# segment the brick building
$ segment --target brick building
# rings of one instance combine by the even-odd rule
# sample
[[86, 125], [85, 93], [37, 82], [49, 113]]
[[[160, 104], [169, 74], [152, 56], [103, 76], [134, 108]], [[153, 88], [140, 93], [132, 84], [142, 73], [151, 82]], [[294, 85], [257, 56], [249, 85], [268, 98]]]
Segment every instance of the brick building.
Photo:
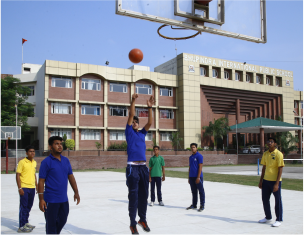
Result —
[[[212, 145], [213, 141], [209, 138], [202, 138], [202, 127], [208, 125], [210, 121], [222, 117], [227, 117], [230, 125], [239, 123], [259, 117], [274, 119], [278, 116], [282, 116], [285, 122], [301, 125], [303, 114], [303, 91], [294, 91], [293, 82], [293, 73], [289, 71], [196, 55], [182, 53], [175, 58], [157, 67], [151, 73], [149, 67], [135, 65], [128, 69], [116, 68], [96, 65], [46, 60], [42, 66], [32, 68], [30, 64], [24, 64], [22, 68], [23, 74], [13, 76], [21, 79], [22, 84], [32, 87], [33, 93], [29, 101], [35, 105], [35, 117], [29, 118], [29, 124], [33, 127], [28, 136], [28, 142], [39, 139], [39, 150], [43, 151], [48, 149], [47, 139], [52, 135], [67, 135], [68, 139], [75, 139], [75, 150], [85, 150], [96, 149], [95, 142], [100, 142], [103, 148], [107, 148], [110, 144], [125, 141], [124, 131], [129, 111], [131, 100], [131, 95], [135, 92], [139, 94], [136, 104], [136, 113], [139, 118], [141, 128], [146, 124], [148, 112], [146, 102], [150, 95], [154, 95], [156, 102], [153, 108], [153, 123], [146, 138], [147, 149], [152, 147], [152, 138], [156, 139], [162, 149], [171, 148], [169, 137], [172, 132], [179, 131], [182, 137], [181, 148], [188, 148], [190, 143], [195, 142], [202, 146]], [[259, 136], [254, 134], [241, 135], [241, 141], [245, 144], [250, 142], [259, 144]], [[220, 145], [233, 145], [235, 140], [234, 134], [229, 134]]]

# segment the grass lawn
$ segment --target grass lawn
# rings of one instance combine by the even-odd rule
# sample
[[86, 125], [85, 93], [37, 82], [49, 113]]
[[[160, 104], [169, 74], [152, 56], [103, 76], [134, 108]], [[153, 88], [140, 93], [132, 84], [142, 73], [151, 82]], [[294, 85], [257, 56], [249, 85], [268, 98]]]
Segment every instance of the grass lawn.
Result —
[[[204, 173], [204, 181], [218, 182], [236, 184], [259, 187], [258, 186], [260, 176], [233, 175], [227, 174]], [[301, 179], [292, 179], [284, 178], [282, 184], [282, 189], [294, 190], [299, 191], [303, 191], [303, 180]], [[169, 177], [184, 178], [188, 178], [188, 172], [172, 171], [168, 170], [171, 168], [167, 168], [166, 172], [166, 176]], [[78, 172], [101, 171], [109, 171], [125, 173], [125, 168], [120, 168], [122, 169], [95, 169], [77, 170], [73, 170], [74, 172]], [[293, 166], [298, 165], [298, 167], [302, 167], [304, 165], [300, 164], [286, 164], [286, 166]], [[16, 173], [13, 171], [9, 171], [9, 174]], [[5, 174], [5, 171], [1, 171], [1, 174]], [[206, 167], [213, 167], [211, 166], [203, 166]]]

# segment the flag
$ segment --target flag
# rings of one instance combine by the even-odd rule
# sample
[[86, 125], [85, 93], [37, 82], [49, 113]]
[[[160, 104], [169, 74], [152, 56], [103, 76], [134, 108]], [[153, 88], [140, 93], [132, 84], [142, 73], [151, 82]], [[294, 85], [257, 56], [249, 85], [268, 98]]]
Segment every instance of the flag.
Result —
[[27, 40], [22, 38], [22, 44], [25, 44], [23, 43], [27, 41]]

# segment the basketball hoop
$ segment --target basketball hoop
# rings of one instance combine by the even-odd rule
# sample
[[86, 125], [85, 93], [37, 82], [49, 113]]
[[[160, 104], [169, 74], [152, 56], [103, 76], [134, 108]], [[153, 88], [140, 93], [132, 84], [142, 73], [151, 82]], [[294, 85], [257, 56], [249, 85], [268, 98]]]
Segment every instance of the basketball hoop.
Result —
[[[184, 40], [196, 37], [198, 35], [202, 33], [200, 31], [193, 35], [186, 37], [176, 37], [178, 38], [169, 37], [165, 36], [160, 33], [160, 29], [162, 29], [164, 27], [169, 26], [167, 25], [163, 24], [165, 25], [160, 26], [157, 31], [158, 34], [165, 39], [174, 40]], [[177, 29], [181, 30], [182, 29], [186, 29], [184, 28], [174, 28], [171, 26], [172, 29]]]

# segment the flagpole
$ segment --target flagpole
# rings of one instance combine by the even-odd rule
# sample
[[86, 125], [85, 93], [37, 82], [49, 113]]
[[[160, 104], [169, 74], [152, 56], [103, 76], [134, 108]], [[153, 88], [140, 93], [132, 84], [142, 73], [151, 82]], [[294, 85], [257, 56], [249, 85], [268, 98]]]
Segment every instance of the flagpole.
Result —
[[23, 42], [22, 44], [22, 67], [23, 65]]

